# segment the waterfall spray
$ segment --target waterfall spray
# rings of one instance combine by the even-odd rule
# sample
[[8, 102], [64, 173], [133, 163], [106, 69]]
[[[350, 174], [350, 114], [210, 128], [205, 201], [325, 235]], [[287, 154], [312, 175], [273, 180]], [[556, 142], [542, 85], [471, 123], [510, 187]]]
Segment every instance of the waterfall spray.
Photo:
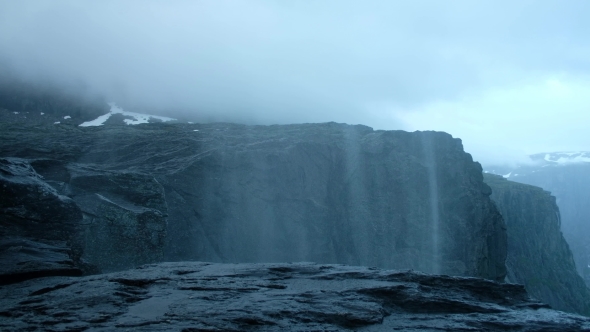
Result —
[[436, 170], [437, 168], [435, 154], [432, 141], [431, 133], [423, 133], [422, 140], [424, 159], [426, 163], [428, 174], [430, 208], [430, 214], [432, 237], [431, 236], [432, 246], [432, 273], [439, 274], [441, 273], [440, 243], [440, 236], [439, 223], [440, 225], [439, 211], [438, 180]]

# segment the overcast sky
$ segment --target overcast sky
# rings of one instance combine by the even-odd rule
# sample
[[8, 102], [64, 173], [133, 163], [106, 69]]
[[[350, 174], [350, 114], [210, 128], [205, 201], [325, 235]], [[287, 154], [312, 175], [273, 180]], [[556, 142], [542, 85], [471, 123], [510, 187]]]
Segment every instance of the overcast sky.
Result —
[[0, 61], [19, 75], [32, 79], [56, 80], [65, 84], [81, 84], [121, 104], [141, 108], [189, 111], [203, 119], [265, 124], [333, 121], [368, 125], [377, 129], [442, 130], [462, 139], [466, 150], [484, 164], [517, 161], [527, 154], [559, 150], [590, 150], [590, 0], [414, 0], [394, 1], [300, 0], [114, 1], [26, 1], [0, 0]]

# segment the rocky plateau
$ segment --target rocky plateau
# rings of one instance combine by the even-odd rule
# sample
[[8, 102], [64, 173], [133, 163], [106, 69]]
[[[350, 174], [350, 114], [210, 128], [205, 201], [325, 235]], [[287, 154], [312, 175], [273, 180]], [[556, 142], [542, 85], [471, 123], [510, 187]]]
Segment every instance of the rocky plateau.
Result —
[[82, 277], [48, 277], [0, 287], [0, 330], [5, 331], [253, 331], [530, 331], [590, 331], [590, 318], [552, 310], [546, 305], [530, 298], [523, 286], [467, 277], [434, 276], [410, 271], [395, 271], [372, 268], [307, 263], [257, 264], [217, 264], [196, 262], [155, 263], [127, 271]]

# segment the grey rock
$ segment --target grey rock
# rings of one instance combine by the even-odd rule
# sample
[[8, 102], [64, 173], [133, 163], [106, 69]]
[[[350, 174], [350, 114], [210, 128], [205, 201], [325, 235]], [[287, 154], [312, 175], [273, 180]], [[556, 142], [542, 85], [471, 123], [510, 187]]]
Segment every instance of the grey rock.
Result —
[[0, 207], [2, 218], [0, 222], [0, 235], [6, 234], [32, 237], [50, 240], [69, 240], [74, 232], [82, 217], [81, 211], [71, 199], [58, 193], [55, 189], [46, 183], [35, 171], [27, 161], [17, 158], [0, 158]]
[[[509, 179], [513, 181], [540, 187], [552, 193], [555, 197], [561, 213], [561, 230], [573, 253], [578, 273], [584, 278], [586, 285], [590, 287], [590, 203], [590, 162], [571, 162], [576, 158], [582, 157], [589, 158], [590, 152], [578, 152], [576, 153], [551, 153], [534, 155], [530, 158], [536, 162], [532, 165], [524, 165], [514, 168], [491, 167], [489, 171], [499, 174], [510, 174]], [[569, 162], [561, 163], [554, 161], [561, 159]]]
[[[506, 238], [504, 221], [489, 197], [490, 189], [484, 184], [480, 166], [464, 151], [460, 140], [443, 133], [431, 132], [375, 131], [368, 127], [331, 123], [276, 126], [249, 126], [229, 124], [149, 124], [129, 127], [113, 126], [92, 128], [13, 125], [0, 123], [0, 154], [40, 160], [56, 160], [64, 164], [62, 169], [33, 162], [36, 168], [53, 186], [74, 199], [89, 216], [115, 213], [124, 217], [121, 227], [138, 218], [127, 214], [115, 198], [122, 198], [131, 205], [167, 216], [167, 233], [164, 260], [199, 260], [219, 262], [260, 262], [309, 261], [420, 270], [426, 272], [473, 276], [501, 280], [505, 277]], [[163, 186], [166, 210], [150, 204], [149, 199], [139, 202], [119, 193], [115, 186], [101, 186], [116, 178], [115, 174], [133, 174], [158, 188], [157, 183]], [[158, 189], [148, 197], [158, 197], [162, 192]], [[96, 249], [86, 250], [88, 259]], [[150, 235], [140, 239], [149, 244]], [[106, 270], [125, 267], [113, 265]], [[99, 257], [93, 263], [105, 261]]]
[[0, 284], [12, 283], [39, 277], [61, 275], [80, 275], [87, 267], [81, 259], [81, 245], [77, 240], [78, 226], [82, 219], [82, 212], [71, 199], [59, 194], [40, 177], [25, 160], [14, 158], [0, 158]]
[[77, 228], [77, 239], [81, 246], [81, 258], [95, 266], [99, 271], [106, 272], [126, 269], [148, 263], [161, 261], [163, 257], [163, 249], [165, 242], [167, 222], [166, 217], [167, 207], [163, 188], [153, 177], [135, 172], [107, 171], [94, 168], [87, 165], [67, 164], [59, 160], [45, 159], [36, 159], [31, 161], [31, 165], [42, 175], [44, 180], [55, 188], [60, 194], [67, 195], [81, 209], [83, 217]]
[[171, 219], [169, 231], [173, 240], [168, 250], [169, 258], [196, 259], [225, 262], [261, 262], [306, 261], [376, 266], [388, 268], [412, 268], [420, 271], [502, 278], [504, 274], [505, 240], [502, 219], [489, 200], [476, 163], [462, 149], [461, 142], [446, 134], [430, 132], [372, 131], [369, 127], [328, 124], [258, 127], [236, 126], [200, 126], [203, 140], [199, 150], [205, 153], [196, 156], [186, 167], [166, 176], [162, 182], [167, 190]]
[[556, 204], [556, 199], [548, 192], [538, 187], [523, 184], [507, 180], [498, 175], [484, 174], [485, 181], [492, 187], [492, 198], [498, 206], [507, 224], [508, 244], [508, 255], [506, 263], [508, 272], [507, 281], [524, 285], [530, 295], [548, 304], [553, 308], [585, 315], [590, 315], [590, 293], [583, 280], [577, 273], [572, 253], [560, 230], [560, 211]]
[[590, 319], [549, 309], [546, 305], [530, 299], [522, 286], [464, 277], [434, 276], [408, 271], [394, 271], [372, 268], [304, 263], [288, 264], [215, 264], [195, 262], [153, 264], [127, 271], [79, 278], [57, 277], [40, 279], [0, 288], [0, 329], [4, 331], [41, 330], [64, 331], [109, 331], [116, 330], [139, 331], [333, 331], [363, 330], [444, 331], [590, 331]]
[[72, 258], [71, 248], [64, 242], [53, 242], [53, 244], [43, 243], [26, 238], [10, 237], [0, 238], [0, 285], [20, 282], [26, 280], [36, 278], [51, 276], [73, 276], [82, 275], [83, 271], [81, 267], [77, 265]]
[[82, 232], [84, 247], [83, 258], [94, 264], [103, 272], [122, 270], [148, 263], [162, 261], [167, 227], [167, 209], [163, 188], [153, 177], [133, 172], [99, 171], [82, 167], [68, 168], [71, 177], [68, 186], [69, 195], [78, 205], [84, 213]]

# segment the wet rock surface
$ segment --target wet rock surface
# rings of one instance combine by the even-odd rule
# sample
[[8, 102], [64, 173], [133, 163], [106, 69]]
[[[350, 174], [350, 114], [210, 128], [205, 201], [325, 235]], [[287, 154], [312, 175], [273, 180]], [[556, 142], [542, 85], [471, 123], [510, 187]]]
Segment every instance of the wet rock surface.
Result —
[[29, 238], [10, 237], [6, 237], [0, 240], [0, 285], [14, 283], [30, 279], [48, 276], [74, 276], [83, 274], [82, 268], [72, 259], [73, 254], [71, 249], [67, 243], [51, 241], [51, 244], [35, 241]]
[[253, 330], [274, 331], [284, 330], [317, 331], [371, 330], [436, 331], [577, 331], [590, 330], [590, 319], [552, 310], [545, 305], [530, 299], [522, 286], [464, 277], [432, 276], [419, 273], [337, 265], [326, 265], [307, 263], [285, 264], [217, 264], [194, 262], [149, 264], [133, 270], [86, 277], [54, 277], [32, 280], [0, 288], [0, 331], [40, 330], [51, 331], [109, 331], [113, 330], [146, 331], [235, 331]]

